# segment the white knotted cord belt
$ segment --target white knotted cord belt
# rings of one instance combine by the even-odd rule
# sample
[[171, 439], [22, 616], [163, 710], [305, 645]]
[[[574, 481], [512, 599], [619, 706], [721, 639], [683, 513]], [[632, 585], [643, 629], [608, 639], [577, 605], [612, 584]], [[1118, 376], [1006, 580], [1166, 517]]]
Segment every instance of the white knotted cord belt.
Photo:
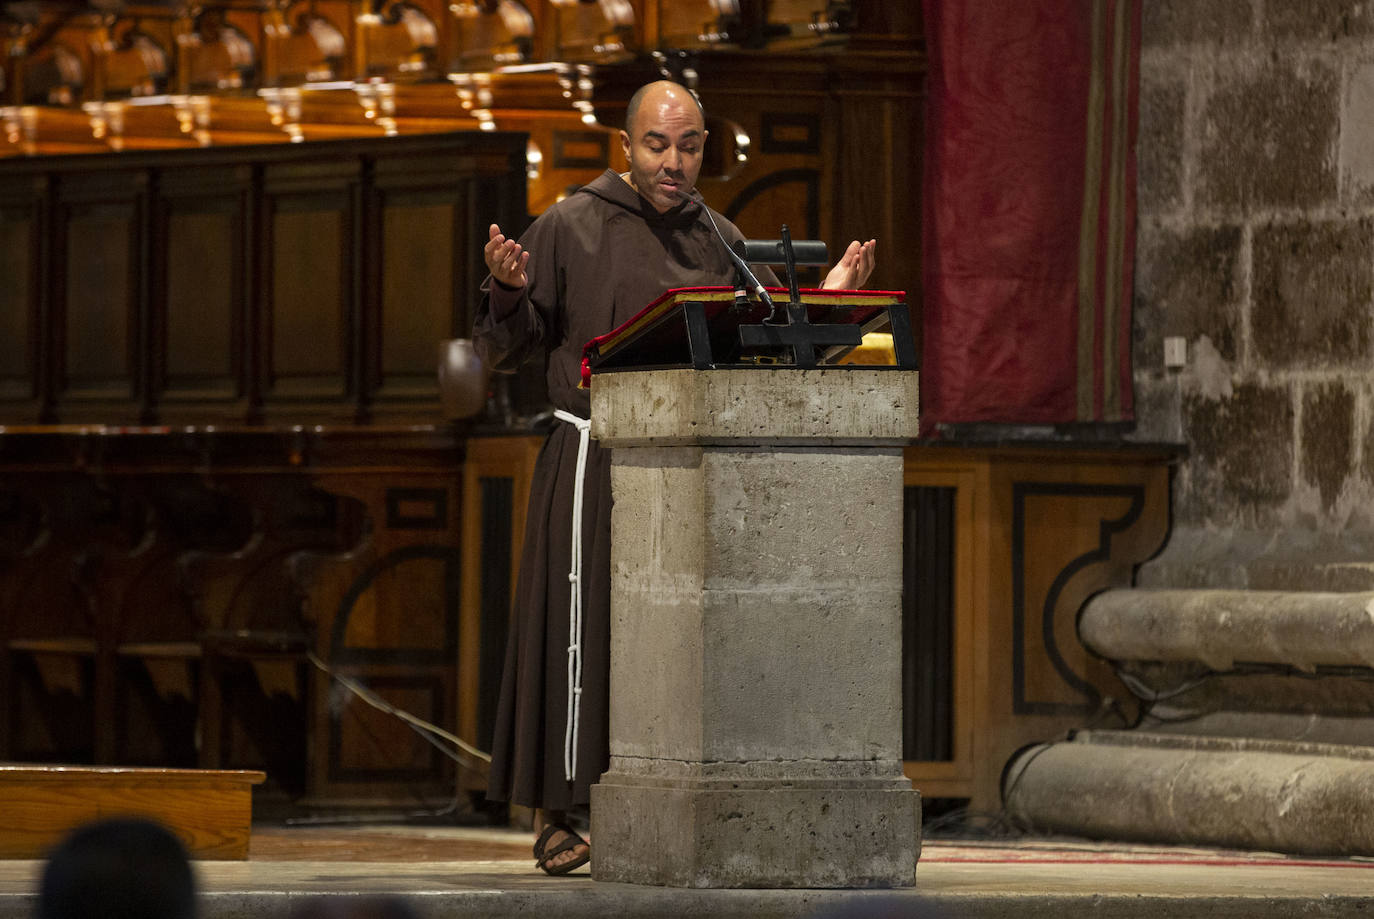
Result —
[[582, 684], [582, 530], [585, 469], [589, 444], [590, 421], [563, 410], [555, 410], [555, 417], [576, 427], [579, 435], [572, 513], [571, 559], [569, 572], [570, 592], [568, 664], [568, 707], [565, 734], [564, 764], [567, 782], [575, 779]]

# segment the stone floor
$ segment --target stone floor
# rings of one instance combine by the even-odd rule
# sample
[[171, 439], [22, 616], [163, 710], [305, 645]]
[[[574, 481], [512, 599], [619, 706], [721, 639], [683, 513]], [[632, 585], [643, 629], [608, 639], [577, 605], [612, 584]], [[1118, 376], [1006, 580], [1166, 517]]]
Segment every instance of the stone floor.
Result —
[[[354, 904], [364, 894], [394, 894], [405, 898], [425, 918], [522, 916], [579, 917], [693, 916], [814, 917], [1075, 917], [1167, 917], [1368, 916], [1374, 914], [1374, 860], [1293, 858], [1269, 854], [1036, 839], [926, 842], [918, 868], [918, 887], [910, 891], [676, 890], [594, 882], [585, 868], [569, 878], [548, 878], [532, 869], [527, 834], [508, 830], [399, 826], [353, 827], [256, 827], [248, 861], [196, 863], [203, 894], [201, 919], [286, 916], [306, 898], [323, 896]], [[0, 862], [0, 919], [31, 916], [39, 861]]]

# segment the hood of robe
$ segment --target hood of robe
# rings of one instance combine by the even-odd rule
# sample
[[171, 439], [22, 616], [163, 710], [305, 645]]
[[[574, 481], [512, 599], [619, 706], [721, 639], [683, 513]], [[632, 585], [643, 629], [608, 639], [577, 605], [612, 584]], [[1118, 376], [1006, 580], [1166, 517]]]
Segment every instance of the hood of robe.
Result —
[[687, 199], [680, 205], [664, 213], [660, 213], [614, 170], [607, 169], [603, 174], [577, 190], [576, 194], [590, 194], [635, 214], [651, 225], [661, 225], [674, 228], [681, 228], [696, 222], [701, 214], [701, 205], [695, 200]]

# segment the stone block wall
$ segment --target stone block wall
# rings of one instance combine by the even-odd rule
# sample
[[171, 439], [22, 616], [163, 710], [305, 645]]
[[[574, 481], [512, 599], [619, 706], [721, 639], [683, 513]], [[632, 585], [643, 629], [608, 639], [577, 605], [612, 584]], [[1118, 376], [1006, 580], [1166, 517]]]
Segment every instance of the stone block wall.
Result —
[[[1142, 582], [1156, 586], [1224, 586], [1305, 589], [1368, 589], [1374, 585], [1374, 151], [1374, 3], [1342, 0], [1145, 0], [1143, 11], [1139, 153], [1139, 221], [1134, 348], [1138, 439], [1184, 441], [1191, 449], [1176, 478], [1174, 536], [1164, 554], [1142, 572]], [[1181, 371], [1164, 368], [1163, 340], [1173, 335], [1187, 339], [1189, 360]]]

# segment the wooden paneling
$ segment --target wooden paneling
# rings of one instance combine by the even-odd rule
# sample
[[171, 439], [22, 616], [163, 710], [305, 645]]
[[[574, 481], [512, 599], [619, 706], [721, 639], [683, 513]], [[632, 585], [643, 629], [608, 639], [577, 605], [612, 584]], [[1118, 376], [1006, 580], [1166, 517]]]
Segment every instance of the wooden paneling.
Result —
[[111, 157], [41, 157], [9, 162], [0, 178], [0, 260], [14, 268], [0, 292], [0, 424], [28, 421], [118, 424], [371, 421], [381, 419], [432, 420], [440, 416], [436, 371], [438, 342], [468, 334], [485, 270], [479, 244], [490, 221], [518, 228], [525, 220], [525, 139], [511, 134], [474, 132], [369, 141], [135, 153]]
[[454, 204], [430, 204], [421, 197], [408, 204], [403, 196], [397, 196], [383, 212], [382, 273], [384, 280], [381, 301], [382, 324], [388, 333], [382, 344], [382, 393], [390, 388], [418, 390], [429, 396], [435, 389], [435, 346], [451, 329], [456, 271], [454, 238], [457, 219]]
[[476, 211], [478, 188], [450, 159], [413, 157], [401, 167], [378, 170], [369, 207], [381, 253], [376, 264], [369, 266], [368, 283], [379, 285], [370, 301], [376, 304], [376, 313], [367, 320], [381, 331], [377, 347], [367, 358], [374, 401], [379, 404], [403, 404], [408, 401], [432, 402], [437, 395], [436, 350], [438, 342], [454, 335], [455, 322], [466, 319], [473, 294], [462, 286], [485, 274], [485, 266], [471, 263], [472, 240], [486, 236]]
[[344, 244], [350, 229], [341, 199], [321, 196], [277, 202], [271, 223], [272, 286], [266, 326], [271, 339], [270, 362], [264, 387], [266, 400], [287, 396], [343, 396], [347, 387], [346, 373], [353, 308], [344, 292], [348, 289], [346, 273], [352, 266], [344, 260]]
[[167, 301], [170, 306], [167, 311], [166, 380], [165, 396], [180, 390], [204, 389], [221, 392], [235, 380], [237, 331], [242, 286], [236, 283], [234, 264], [242, 258], [234, 212], [231, 208], [198, 211], [186, 209], [167, 217]]
[[[370, 476], [341, 471], [318, 474], [314, 480], [323, 491], [360, 502], [370, 522], [364, 541], [344, 553], [304, 553], [292, 563], [297, 589], [310, 598], [306, 613], [315, 635], [316, 652], [336, 674], [364, 685], [384, 699], [450, 732], [456, 729], [461, 560], [460, 550], [461, 471], [456, 453], [422, 453], [378, 457]], [[380, 719], [375, 709], [353, 695], [339, 696], [329, 676], [317, 670], [310, 675], [313, 704], [310, 731], [318, 746], [308, 779], [310, 802], [320, 804], [365, 798], [404, 801], [417, 794], [440, 795], [453, 788], [453, 764], [417, 733], [395, 719]]]
[[31, 421], [36, 417], [39, 392], [38, 363], [41, 318], [39, 296], [47, 266], [44, 247], [42, 187], [18, 185], [7, 196], [0, 191], [0, 277], [6, 280], [0, 284], [0, 399], [13, 405], [20, 418]]
[[910, 761], [941, 762], [953, 759], [953, 699], [954, 629], [955, 549], [958, 537], [954, 512], [958, 488], [906, 486], [904, 503], [903, 644], [903, 759]]
[[56, 308], [61, 345], [57, 352], [59, 392], [84, 419], [98, 416], [103, 420], [136, 420], [142, 412], [138, 403], [144, 376], [136, 360], [146, 328], [147, 241], [144, 223], [148, 177], [141, 172], [108, 170], [64, 177], [58, 186], [58, 263], [55, 271], [60, 282]]
[[215, 168], [175, 170], [161, 176], [154, 234], [165, 243], [153, 252], [153, 267], [161, 272], [153, 289], [162, 293], [154, 304], [155, 340], [152, 363], [156, 377], [157, 398], [172, 410], [194, 415], [205, 411], [228, 412], [236, 401], [246, 399], [247, 385], [244, 360], [249, 288], [248, 231], [252, 215], [252, 169], [243, 165]]
[[450, 5], [452, 15], [449, 24], [453, 50], [446, 63], [450, 72], [485, 70], [527, 62], [533, 49], [534, 20], [526, 6], [518, 0], [500, 0], [492, 5], [464, 0]]
[[[443, 771], [447, 761], [404, 722], [373, 707], [350, 699], [328, 734], [330, 743], [328, 787], [356, 787], [369, 783], [388, 783], [396, 800], [402, 800], [407, 782], [416, 782], [418, 789], [433, 795], [438, 794], [433, 778]], [[373, 675], [366, 681], [369, 688], [388, 704], [433, 724], [449, 724], [452, 705], [443, 682], [433, 677], [396, 674], [386, 676]]]
[[92, 205], [73, 208], [67, 219], [66, 251], [80, 256], [67, 258], [65, 292], [66, 345], [64, 368], [68, 391], [75, 394], [107, 394], [113, 396], [128, 395], [132, 366], [132, 348], [136, 334], [135, 273], [133, 262], [135, 221], [130, 207], [119, 205]]
[[[954, 489], [953, 547], [952, 711], [930, 717], [951, 719], [953, 748], [947, 760], [908, 762], [905, 770], [925, 797], [969, 798], [973, 811], [990, 812], [999, 808], [999, 780], [1004, 763], [1023, 745], [1052, 738], [1086, 723], [1119, 724], [1134, 714], [1117, 707], [1130, 697], [1106, 663], [1092, 655], [1077, 639], [1076, 616], [1086, 598], [1108, 586], [1129, 586], [1139, 565], [1160, 549], [1168, 535], [1171, 450], [1140, 447], [975, 447], [929, 446], [907, 448], [905, 482], [910, 487]], [[929, 709], [928, 700], [908, 699], [919, 712]]]
[[[833, 264], [851, 239], [878, 239], [877, 267], [868, 287], [908, 291], [908, 301], [919, 310], [920, 272], [920, 197], [924, 58], [917, 45], [899, 50], [873, 50], [861, 54], [829, 48], [809, 53], [750, 54], [722, 49], [703, 51], [694, 63], [699, 79], [699, 91], [708, 115], [739, 126], [748, 137], [747, 162], [738, 165], [726, 156], [720, 167], [733, 166], [727, 177], [704, 173], [699, 185], [707, 200], [737, 223], [747, 237], [776, 239], [785, 223], [794, 238], [820, 238], [830, 245]], [[707, 143], [719, 153], [733, 139], [717, 127]], [[802, 279], [818, 283], [823, 272], [816, 271]]]
[[631, 55], [636, 51], [636, 11], [628, 0], [597, 0], [593, 3], [582, 0], [545, 0], [543, 22], [549, 44], [546, 52], [549, 59], [567, 61], [603, 61]]
[[357, 390], [356, 367], [352, 358], [358, 309], [355, 272], [361, 268], [359, 247], [353, 241], [358, 217], [353, 198], [359, 175], [359, 162], [287, 164], [266, 169], [264, 183], [265, 239], [263, 256], [264, 274], [271, 282], [265, 293], [262, 317], [267, 362], [261, 382], [265, 414], [272, 416], [279, 402], [294, 412], [298, 403], [317, 400], [338, 403]]

